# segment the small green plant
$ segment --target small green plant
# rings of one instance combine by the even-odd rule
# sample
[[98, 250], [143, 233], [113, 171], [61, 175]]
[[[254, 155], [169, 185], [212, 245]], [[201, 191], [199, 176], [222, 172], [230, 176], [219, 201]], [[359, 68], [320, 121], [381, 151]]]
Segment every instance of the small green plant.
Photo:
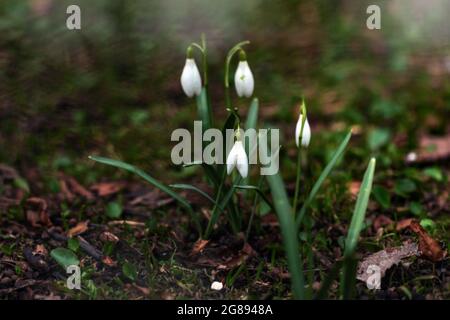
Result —
[[[232, 104], [230, 88], [230, 68], [233, 57], [238, 56], [239, 61], [234, 78], [235, 91], [239, 97], [251, 98], [254, 90], [254, 79], [247, 60], [247, 55], [243, 48], [249, 41], [243, 41], [231, 48], [226, 56], [224, 76], [225, 104], [228, 115], [219, 128], [223, 138], [228, 130], [233, 130], [232, 146], [229, 152], [224, 143], [219, 149], [226, 157], [226, 163], [210, 163], [203, 161], [183, 162], [183, 166], [200, 166], [204, 172], [205, 179], [213, 190], [212, 195], [192, 184], [178, 183], [166, 185], [133, 165], [117, 160], [95, 156], [89, 156], [92, 160], [132, 172], [173, 198], [191, 217], [201, 239], [209, 239], [219, 221], [225, 221], [234, 233], [245, 231], [245, 240], [248, 240], [254, 216], [263, 205], [277, 214], [291, 278], [293, 296], [297, 299], [306, 299], [313, 298], [314, 264], [312, 246], [312, 217], [307, 215], [308, 210], [323, 184], [341, 158], [351, 138], [351, 130], [347, 133], [309, 192], [301, 187], [301, 171], [302, 157], [311, 140], [311, 131], [307, 116], [306, 102], [302, 100], [295, 132], [295, 141], [298, 148], [295, 190], [293, 198], [289, 198], [282, 176], [278, 170], [274, 173], [255, 177], [249, 165], [249, 159], [254, 151], [252, 143], [247, 143], [241, 129], [258, 129], [259, 100], [253, 97], [244, 122], [239, 108]], [[197, 116], [201, 121], [201, 129], [206, 130], [216, 127], [219, 119], [214, 118], [208, 87], [207, 49], [205, 37], [202, 36], [201, 43], [192, 43], [187, 47], [186, 61], [181, 77], [181, 87], [188, 97], [196, 97]], [[372, 159], [364, 177], [345, 245], [345, 252], [343, 261], [336, 264], [329, 276], [336, 276], [343, 264], [342, 298], [350, 298], [354, 278], [353, 257], [364, 217], [371, 189], [376, 160]], [[206, 221], [177, 190], [195, 191], [211, 204], [210, 218]], [[238, 192], [241, 192], [251, 208], [251, 214], [246, 224], [239, 202]], [[269, 150], [272, 145], [266, 138], [258, 135], [256, 141], [259, 146], [263, 145], [276, 160], [279, 156], [279, 149]], [[227, 277], [227, 283], [231, 286], [245, 267], [241, 267]], [[322, 288], [316, 297], [323, 297], [334, 278], [327, 278], [323, 283]], [[194, 49], [201, 54], [203, 80], [194, 58]], [[124, 265], [123, 273], [133, 281], [130, 265]], [[267, 182], [272, 196], [272, 202], [262, 189]], [[199, 145], [202, 153], [211, 146], [202, 141]], [[106, 211], [111, 218], [118, 218], [120, 214], [112, 214], [110, 205]], [[250, 183], [254, 177], [258, 182], [254, 185]], [[303, 270], [307, 270], [306, 278]]]

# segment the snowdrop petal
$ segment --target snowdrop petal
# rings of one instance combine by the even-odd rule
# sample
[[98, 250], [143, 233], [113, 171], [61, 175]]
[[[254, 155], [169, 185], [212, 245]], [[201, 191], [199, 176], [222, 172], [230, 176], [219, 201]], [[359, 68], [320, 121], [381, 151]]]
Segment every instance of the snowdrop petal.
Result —
[[233, 146], [227, 158], [227, 173], [229, 176], [235, 167], [236, 167], [240, 175], [244, 178], [246, 178], [248, 174], [248, 158], [245, 151], [242, 141], [236, 141]]
[[253, 93], [254, 87], [254, 80], [253, 75], [250, 69], [247, 61], [240, 61], [238, 67], [236, 71], [234, 80], [236, 91], [239, 97], [245, 96], [246, 97], [251, 97]]
[[246, 154], [245, 150], [241, 141], [237, 141], [236, 143], [238, 144], [239, 150], [237, 154], [237, 162], [236, 166], [242, 178], [246, 178], [248, 174], [248, 158]]
[[229, 154], [228, 155], [226, 162], [227, 166], [227, 173], [229, 176], [235, 167], [237, 162], [237, 154], [236, 149], [234, 144]]
[[187, 58], [181, 77], [181, 83], [183, 90], [188, 97], [192, 97], [195, 95], [199, 95], [201, 91], [201, 76], [194, 59]]
[[[311, 132], [308, 120], [307, 121], [307, 117], [304, 124], [303, 131], [301, 145], [304, 147], [308, 147], [310, 142], [311, 136]], [[301, 116], [300, 114], [296, 127], [295, 135], [295, 139], [297, 147], [299, 146], [299, 141], [301, 133], [301, 129], [303, 118], [302, 114]]]

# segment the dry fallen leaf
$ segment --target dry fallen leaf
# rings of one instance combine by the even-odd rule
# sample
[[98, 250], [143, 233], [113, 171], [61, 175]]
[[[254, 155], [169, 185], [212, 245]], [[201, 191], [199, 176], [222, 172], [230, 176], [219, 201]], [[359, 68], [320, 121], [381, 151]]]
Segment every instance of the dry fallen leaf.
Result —
[[72, 177], [67, 176], [62, 174], [60, 174], [60, 184], [61, 190], [65, 196], [68, 201], [70, 201], [74, 199], [75, 194], [83, 197], [89, 200], [93, 200], [94, 199], [94, 195], [89, 191], [81, 185]]
[[222, 270], [230, 270], [239, 266], [246, 261], [247, 261], [250, 256], [254, 256], [257, 254], [256, 253], [252, 247], [247, 243], [245, 243], [243, 247], [236, 256], [234, 256], [217, 266], [217, 269]]
[[424, 228], [420, 225], [418, 221], [413, 220], [410, 225], [410, 229], [414, 232], [419, 236], [419, 250], [423, 257], [433, 262], [437, 262], [442, 260], [446, 256], [447, 252], [442, 249], [438, 242], [429, 235]]
[[209, 242], [209, 240], [199, 239], [198, 239], [194, 245], [190, 255], [195, 255], [202, 252], [206, 246]]
[[368, 256], [361, 261], [358, 265], [357, 272], [357, 279], [362, 281], [367, 282], [369, 278], [373, 273], [373, 270], [371, 266], [377, 266], [379, 269], [381, 278], [385, 275], [386, 271], [394, 265], [398, 264], [401, 260], [409, 257], [419, 255], [419, 249], [417, 244], [408, 242], [398, 247], [389, 248], [380, 251]]
[[406, 218], [408, 219], [403, 219], [397, 222], [396, 229], [396, 231], [400, 231], [405, 229], [409, 227], [414, 219], [412, 218]]
[[112, 266], [116, 266], [117, 264], [118, 263], [114, 261], [108, 256], [106, 256], [102, 258], [102, 262], [106, 265], [112, 267]]
[[132, 286], [143, 294], [143, 295], [148, 296], [150, 295], [150, 289], [145, 287], [139, 286], [135, 284], [132, 284]]
[[34, 227], [38, 227], [42, 225], [47, 226], [51, 226], [52, 224], [49, 217], [47, 210], [47, 203], [44, 199], [36, 197], [28, 198], [25, 204], [26, 210], [26, 217], [28, 222]]
[[116, 243], [120, 240], [119, 239], [115, 234], [106, 231], [101, 234], [100, 235], [100, 240], [103, 242], [111, 242]]
[[71, 228], [67, 233], [67, 236], [70, 238], [77, 235], [81, 234], [87, 231], [88, 229], [89, 220], [85, 221], [83, 221], [78, 223], [75, 227]]
[[126, 184], [123, 182], [100, 182], [102, 183], [97, 183], [91, 186], [90, 189], [94, 191], [98, 196], [103, 197], [111, 195], [116, 193], [120, 191], [124, 188]]
[[418, 235], [419, 239], [419, 250], [421, 253], [422, 257], [434, 262], [440, 261], [446, 256], [447, 252], [443, 250], [437, 241], [430, 236], [427, 232], [420, 224], [417, 220], [413, 218], [405, 219], [398, 222], [395, 230], [400, 231], [407, 228]]

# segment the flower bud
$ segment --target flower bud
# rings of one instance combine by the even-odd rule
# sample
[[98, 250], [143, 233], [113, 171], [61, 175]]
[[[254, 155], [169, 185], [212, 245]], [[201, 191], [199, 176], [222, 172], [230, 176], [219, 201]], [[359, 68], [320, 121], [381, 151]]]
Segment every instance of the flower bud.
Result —
[[181, 77], [181, 85], [183, 90], [188, 97], [192, 97], [195, 95], [200, 95], [202, 86], [200, 73], [198, 69], [194, 59], [192, 57], [192, 48], [188, 47], [187, 53], [187, 57], [186, 61]]
[[237, 94], [240, 97], [244, 96], [247, 97], [251, 97], [253, 93], [254, 87], [254, 80], [253, 75], [249, 67], [246, 57], [245, 51], [241, 49], [239, 53], [240, 59], [235, 75], [234, 81]]

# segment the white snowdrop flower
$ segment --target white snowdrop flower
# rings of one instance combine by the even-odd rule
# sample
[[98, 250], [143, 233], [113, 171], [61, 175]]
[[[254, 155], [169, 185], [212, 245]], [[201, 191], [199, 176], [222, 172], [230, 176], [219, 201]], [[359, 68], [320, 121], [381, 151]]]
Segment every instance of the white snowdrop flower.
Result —
[[240, 61], [237, 68], [234, 79], [235, 86], [238, 97], [251, 97], [253, 93], [254, 89], [254, 80], [253, 75], [247, 62], [245, 53], [242, 49], [240, 52]]
[[188, 48], [186, 61], [181, 77], [181, 85], [183, 90], [188, 97], [192, 97], [195, 95], [200, 95], [202, 86], [200, 73], [198, 69], [194, 59], [192, 57], [192, 49]]
[[211, 285], [211, 289], [214, 290], [219, 291], [223, 289], [223, 285], [222, 282], [216, 281], [214, 281]]
[[[306, 147], [308, 147], [310, 142], [311, 136], [311, 132], [309, 124], [307, 118], [306, 119], [303, 128], [303, 132], [302, 137], [301, 146]], [[299, 139], [300, 139], [303, 116], [301, 113], [297, 122], [295, 133], [295, 139], [297, 147], [299, 146]]]
[[248, 158], [243, 145], [242, 140], [241, 142], [240, 138], [239, 130], [236, 135], [237, 139], [234, 144], [228, 156], [226, 161], [227, 167], [227, 173], [229, 176], [235, 167], [236, 167], [238, 171], [242, 178], [246, 178], [248, 174]]

